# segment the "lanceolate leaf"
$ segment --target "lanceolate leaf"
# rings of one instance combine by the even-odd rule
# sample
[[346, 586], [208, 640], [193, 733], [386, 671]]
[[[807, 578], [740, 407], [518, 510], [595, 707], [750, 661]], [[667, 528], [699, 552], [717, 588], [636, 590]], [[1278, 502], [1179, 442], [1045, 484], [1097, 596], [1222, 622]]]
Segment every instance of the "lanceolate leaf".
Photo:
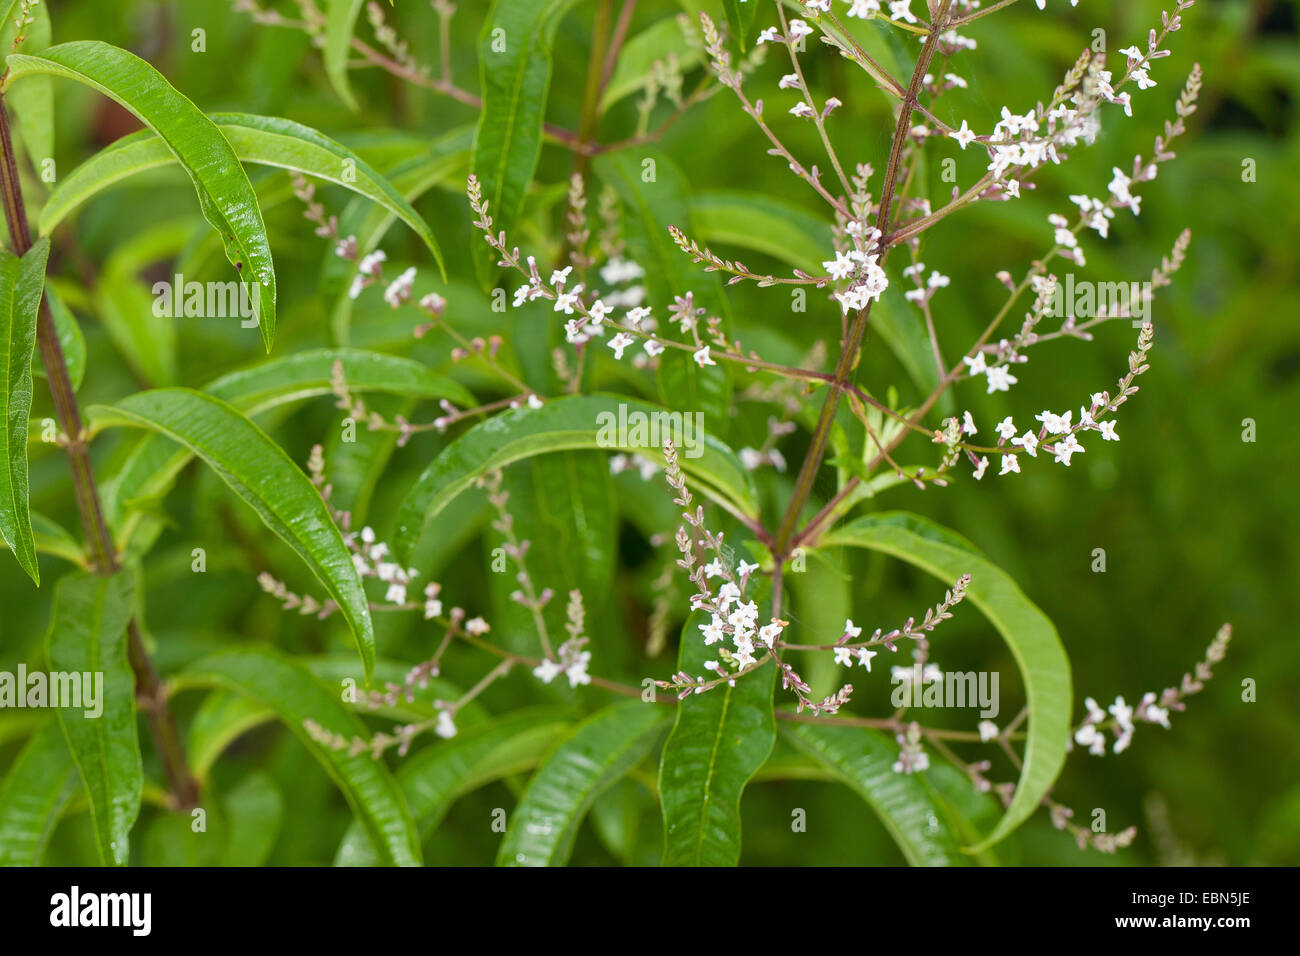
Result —
[[295, 550], [322, 583], [349, 624], [369, 678], [374, 662], [374, 637], [366, 597], [349, 552], [318, 490], [280, 447], [234, 407], [212, 396], [186, 389], [163, 389], [135, 394], [113, 406], [96, 406], [90, 413], [98, 423], [148, 428], [179, 442], [201, 458], [256, 511], [265, 524]]
[[86, 789], [99, 855], [105, 865], [126, 865], [129, 857], [129, 834], [139, 812], [144, 778], [136, 722], [134, 677], [128, 662], [126, 628], [134, 609], [134, 583], [128, 572], [106, 577], [77, 572], [60, 580], [55, 591], [51, 626], [45, 639], [50, 671], [74, 676], [81, 685], [81, 706], [60, 707], [56, 713]]
[[51, 46], [39, 56], [15, 54], [8, 58], [9, 74], [4, 86], [30, 75], [52, 75], [77, 80], [116, 100], [152, 129], [173, 153], [195, 185], [203, 215], [223, 239], [227, 257], [240, 273], [241, 281], [260, 284], [260, 323], [264, 344], [269, 353], [275, 332], [276, 276], [265, 228], [254, 190], [228, 141], [214, 124], [152, 66], [132, 53], [99, 41], [78, 41]]
[[564, 865], [570, 855], [576, 833], [589, 807], [602, 792], [622, 777], [649, 752], [667, 723], [668, 713], [665, 707], [639, 701], [631, 701], [606, 707], [580, 724], [561, 742], [536, 771], [512, 815], [498, 854], [497, 865], [532, 866]]
[[747, 50], [749, 43], [748, 32], [753, 22], [755, 13], [758, 3], [753, 0], [722, 0], [724, 10], [729, 28], [734, 38], [741, 50]]
[[347, 64], [355, 24], [364, 0], [328, 0], [325, 50], [324, 57], [326, 72], [336, 91], [349, 107], [355, 110], [357, 105], [348, 81]]
[[[69, 378], [74, 390], [79, 389], [84, 375], [86, 363], [86, 344], [78, 321], [56, 292], [51, 283], [47, 283], [44, 291], [45, 301], [49, 308], [64, 356]], [[33, 370], [34, 376], [45, 377], [45, 371], [38, 363], [34, 363]]]
[[398, 786], [385, 764], [364, 753], [353, 755], [321, 745], [307, 732], [305, 721], [310, 720], [323, 729], [350, 739], [356, 736], [368, 737], [369, 732], [359, 718], [343, 705], [336, 691], [317, 680], [304, 666], [284, 655], [267, 648], [238, 649], [218, 653], [190, 665], [175, 678], [176, 687], [216, 686], [248, 696], [274, 711], [337, 783], [375, 849], [378, 861], [384, 865], [419, 865], [421, 853], [418, 833]]
[[[734, 687], [724, 683], [703, 693], [688, 695], [679, 705], [674, 727], [664, 747], [658, 776], [665, 831], [664, 866], [736, 866], [741, 852], [740, 798], [744, 787], [768, 758], [776, 738], [773, 699], [775, 662], [769, 661], [760, 668], [737, 679]], [[678, 668], [698, 677], [711, 677], [702, 664], [714, 656], [704, 643], [697, 625], [707, 619], [699, 611], [689, 617], [682, 633]]]
[[[465, 408], [478, 403], [458, 383], [429, 371], [427, 367], [410, 360], [361, 350], [340, 349], [309, 351], [272, 359], [250, 368], [228, 373], [209, 384], [204, 391], [225, 401], [250, 416], [290, 402], [328, 394], [334, 362], [341, 362], [349, 390], [355, 393], [378, 391], [425, 399], [446, 398]], [[118, 471], [101, 485], [110, 523], [120, 530], [130, 501], [160, 497], [191, 458], [191, 451], [155, 434], [141, 440]]]
[[760, 252], [815, 275], [821, 273], [820, 262], [828, 258], [827, 250], [832, 247], [830, 225], [796, 206], [760, 193], [720, 190], [692, 197], [689, 210], [698, 231], [696, 238], [702, 243], [724, 243]]
[[[576, 0], [495, 0], [480, 37], [479, 52], [483, 104], [474, 145], [473, 169], [481, 183], [495, 231], [512, 229], [539, 160], [552, 64], [552, 44], [559, 21]], [[478, 261], [486, 263], [485, 253]]]
[[[399, 512], [395, 547], [399, 555], [410, 555], [426, 525], [479, 476], [524, 458], [552, 451], [603, 448], [610, 451], [638, 452], [656, 461], [663, 457], [659, 443], [666, 436], [678, 441], [684, 430], [665, 435], [662, 427], [657, 441], [645, 424], [639, 432], [630, 427], [617, 427], [618, 423], [652, 422], [666, 413], [663, 409], [616, 396], [572, 396], [551, 401], [539, 409], [521, 408], [492, 418], [473, 428], [446, 448], [429, 466], [406, 497]], [[756, 510], [756, 495], [747, 472], [729, 449], [704, 435], [697, 447], [698, 457], [691, 457], [679, 446], [680, 464], [689, 475], [699, 480], [698, 490], [733, 511], [752, 516]]]
[[37, 866], [41, 864], [44, 851], [64, 809], [81, 784], [59, 722], [51, 719], [32, 737], [16, 758], [0, 790], [0, 866]]
[[[418, 751], [404, 760], [397, 772], [397, 778], [424, 840], [433, 833], [452, 804], [463, 795], [502, 777], [531, 770], [553, 746], [557, 737], [569, 726], [552, 710], [528, 710], [510, 714]], [[345, 835], [335, 856], [335, 864], [343, 866], [374, 866], [375, 854], [359, 825], [353, 824]]]
[[10, 548], [26, 573], [39, 585], [39, 573], [29, 505], [27, 435], [33, 391], [32, 360], [49, 243], [41, 239], [21, 260], [0, 247], [0, 536]]
[[1069, 664], [1053, 624], [1020, 590], [1013, 580], [958, 535], [917, 516], [901, 512], [874, 514], [853, 522], [823, 539], [823, 546], [856, 546], [881, 551], [907, 561], [949, 584], [965, 572], [972, 575], [968, 598], [994, 625], [1006, 641], [1022, 673], [1029, 713], [1023, 765], [1012, 803], [994, 831], [970, 852], [979, 852], [1006, 836], [1034, 812], [1064, 765], [1072, 702]]
[[918, 866], [969, 866], [971, 861], [961, 850], [960, 841], [947, 822], [946, 809], [937, 804], [919, 776], [895, 773], [892, 767], [898, 756], [898, 748], [881, 733], [866, 728], [799, 723], [782, 726], [782, 731], [792, 743], [827, 766], [868, 804], [893, 838], [910, 864]]
[[[442, 268], [442, 255], [431, 229], [395, 187], [350, 150], [313, 129], [286, 119], [239, 113], [213, 113], [208, 117], [221, 131], [241, 161], [293, 170], [343, 186], [373, 201], [408, 224], [418, 234]], [[42, 234], [48, 235], [73, 209], [107, 187], [137, 173], [168, 164], [177, 158], [165, 142], [149, 129], [119, 139], [68, 174], [55, 188], [42, 210], [39, 223]]]

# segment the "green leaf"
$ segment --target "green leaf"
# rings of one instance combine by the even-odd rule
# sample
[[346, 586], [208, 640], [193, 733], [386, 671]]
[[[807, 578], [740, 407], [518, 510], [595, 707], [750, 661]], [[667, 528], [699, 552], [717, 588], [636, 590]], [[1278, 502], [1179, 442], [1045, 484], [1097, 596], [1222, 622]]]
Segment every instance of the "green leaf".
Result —
[[[294, 401], [329, 394], [333, 362], [341, 361], [350, 392], [380, 391], [424, 399], [446, 398], [465, 408], [479, 404], [463, 387], [411, 360], [361, 350], [341, 349], [335, 350], [311, 350], [273, 359], [220, 377], [208, 385], [205, 391], [251, 416]], [[121, 533], [130, 502], [160, 498], [192, 456], [190, 452], [159, 435], [149, 435], [139, 442], [116, 473], [100, 485], [109, 522]]]
[[97, 705], [102, 713], [87, 715], [92, 708], [83, 681], [81, 707], [61, 707], [56, 712], [88, 795], [97, 848], [103, 865], [126, 865], [129, 858], [129, 835], [139, 812], [144, 781], [135, 710], [135, 680], [128, 660], [126, 630], [134, 609], [134, 583], [128, 572], [106, 577], [77, 572], [61, 579], [56, 587], [51, 622], [45, 643], [50, 672], [95, 676]]
[[[674, 226], [693, 238], [698, 232], [691, 216], [688, 179], [666, 154], [638, 149], [635, 156], [625, 152], [598, 156], [593, 168], [614, 190], [630, 215], [624, 218], [624, 228], [631, 257], [644, 268], [648, 305], [663, 313], [677, 297], [691, 293], [695, 307], [705, 309], [705, 317], [721, 318], [719, 329], [726, 335], [730, 330], [729, 308], [717, 274], [705, 272], [677, 247], [668, 229]], [[696, 365], [689, 352], [673, 349], [659, 357], [658, 384], [661, 401], [670, 407], [703, 413], [710, 432], [724, 438], [731, 419], [731, 362], [703, 368]]]
[[898, 748], [882, 734], [867, 728], [805, 723], [782, 724], [782, 732], [797, 748], [819, 760], [860, 796], [877, 815], [910, 864], [916, 866], [969, 866], [971, 861], [962, 853], [959, 839], [949, 826], [945, 809], [939, 806], [919, 776], [897, 773], [891, 768], [898, 757]]
[[302, 558], [338, 605], [354, 636], [368, 679], [374, 664], [374, 635], [364, 590], [344, 540], [318, 490], [280, 447], [236, 408], [210, 395], [187, 389], [163, 389], [135, 394], [113, 406], [94, 406], [89, 412], [96, 424], [148, 428], [181, 443], [203, 460], [257, 513], [264, 523]]
[[[641, 436], [631, 429], [616, 428], [612, 423], [620, 421], [651, 421], [665, 410], [615, 396], [570, 396], [550, 401], [538, 409], [524, 407], [498, 415], [472, 428], [451, 444], [428, 466], [400, 506], [394, 548], [399, 555], [410, 555], [428, 523], [481, 475], [527, 457], [552, 451], [603, 448], [609, 451], [639, 452], [656, 461], [663, 453], [643, 427]], [[698, 444], [699, 457], [690, 457], [680, 448], [682, 469], [698, 481], [697, 490], [732, 511], [746, 515], [756, 514], [756, 495], [749, 474], [729, 449], [705, 435]]]
[[187, 667], [173, 679], [177, 688], [213, 686], [240, 693], [275, 711], [336, 782], [375, 849], [382, 865], [420, 865], [420, 843], [417, 831], [399, 787], [384, 763], [365, 753], [355, 755], [325, 747], [310, 736], [303, 722], [311, 720], [325, 730], [348, 737], [369, 737], [365, 724], [340, 701], [339, 696], [294, 659], [268, 648], [247, 649], [237, 648], [214, 654]]
[[[423, 838], [427, 840], [455, 801], [466, 794], [498, 779], [532, 769], [553, 746], [557, 737], [568, 725], [552, 710], [530, 709], [509, 714], [418, 751], [404, 760], [396, 776]], [[360, 826], [354, 823], [345, 835], [335, 856], [335, 866], [374, 866], [374, 851]]]
[[359, 107], [348, 83], [347, 65], [353, 33], [363, 0], [328, 0], [324, 58], [326, 73], [337, 93], [351, 109], [355, 110]]
[[[70, 381], [74, 390], [79, 389], [83, 379], [86, 365], [86, 344], [78, 321], [57, 293], [52, 282], [45, 285], [45, 301], [49, 308], [64, 357]], [[43, 367], [36, 365], [33, 369], [34, 376], [45, 378], [46, 374]]]
[[0, 536], [13, 552], [20, 565], [32, 580], [39, 586], [39, 571], [30, 514], [28, 476], [28, 430], [33, 392], [32, 361], [49, 242], [41, 239], [20, 260], [0, 246]]
[[334, 362], [341, 362], [349, 392], [378, 391], [426, 400], [448, 399], [463, 407], [473, 407], [479, 403], [467, 390], [453, 380], [435, 373], [420, 362], [360, 349], [310, 349], [224, 375], [206, 386], [204, 391], [231, 404], [250, 415], [289, 402], [330, 394]]
[[[6, 96], [6, 106], [12, 110], [18, 121], [18, 133], [37, 173], [44, 172], [46, 163], [52, 160], [54, 155], [54, 116], [52, 83], [50, 77], [41, 77], [19, 86]], [[50, 45], [52, 29], [47, 3], [39, 3], [29, 8], [29, 14], [34, 20], [24, 28], [25, 39], [20, 50], [29, 53], [38, 53]], [[0, 54], [12, 51], [16, 30], [16, 21], [20, 0], [9, 0], [4, 6], [3, 18], [0, 22]]]
[[723, 7], [730, 32], [742, 51], [746, 50], [748, 45], [747, 34], [752, 25], [758, 4], [757, 0], [722, 0]]
[[564, 865], [568, 859], [579, 827], [594, 799], [633, 768], [650, 751], [667, 723], [667, 709], [639, 701], [630, 701], [606, 707], [581, 723], [559, 744], [534, 774], [512, 814], [498, 853], [497, 866], [539, 866]]
[[196, 710], [188, 728], [185, 750], [192, 773], [199, 782], [206, 781], [214, 764], [230, 744], [252, 728], [262, 725], [275, 718], [275, 712], [255, 699], [235, 692], [217, 690], [208, 694]]
[[[745, 786], [766, 761], [774, 744], [776, 732], [773, 705], [775, 662], [770, 661], [735, 681], [735, 686], [724, 683], [700, 694], [691, 694], [680, 702], [674, 727], [663, 749], [659, 773], [659, 791], [663, 812], [665, 843], [663, 864], [667, 866], [737, 866], [741, 850], [740, 799]], [[692, 613], [682, 631], [678, 667], [691, 675], [709, 677], [702, 664], [712, 656], [697, 626], [708, 617], [699, 611]]]
[[644, 89], [649, 82], [652, 69], [656, 62], [665, 62], [673, 56], [680, 69], [684, 71], [703, 61], [702, 47], [689, 43], [683, 27], [676, 17], [667, 17], [657, 21], [626, 43], [620, 52], [616, 66], [602, 96], [600, 107], [602, 113], [624, 98]]
[[[495, 0], [480, 34], [479, 51], [482, 104], [474, 145], [473, 169], [480, 182], [495, 232], [513, 230], [540, 156], [552, 64], [552, 45], [559, 21], [576, 0]], [[488, 274], [486, 251], [475, 260]]]
[[203, 216], [223, 238], [227, 257], [240, 273], [241, 281], [260, 283], [260, 324], [265, 348], [270, 352], [275, 330], [276, 279], [269, 244], [255, 193], [230, 144], [215, 125], [151, 65], [129, 52], [99, 41], [78, 41], [51, 46], [39, 56], [16, 54], [8, 56], [9, 73], [4, 85], [6, 92], [16, 79], [45, 74], [77, 80], [114, 99], [154, 130], [180, 162], [194, 184]]
[[[241, 113], [213, 113], [208, 116], [229, 142], [240, 161], [297, 171], [344, 187], [368, 199], [408, 224], [418, 234], [443, 270], [442, 255], [432, 231], [396, 187], [347, 148], [311, 128], [286, 119]], [[176, 157], [165, 142], [148, 129], [121, 138], [73, 170], [56, 187], [40, 213], [39, 229], [46, 236], [79, 205], [109, 186], [139, 172], [170, 164]]]
[[690, 202], [690, 212], [698, 232], [695, 238], [711, 243], [725, 243], [760, 252], [815, 275], [823, 271], [820, 266], [832, 245], [830, 225], [796, 206], [762, 194], [728, 190], [716, 190], [693, 197]]
[[95, 303], [98, 315], [109, 338], [135, 377], [150, 388], [174, 385], [179, 379], [178, 363], [177, 323], [169, 317], [157, 315], [154, 310], [155, 300], [147, 286], [134, 274], [113, 270], [102, 275], [95, 291]]
[[16, 758], [0, 790], [0, 866], [37, 866], [41, 864], [45, 849], [64, 810], [80, 785], [75, 765], [57, 720], [50, 720], [32, 737]]
[[1027, 598], [1011, 578], [963, 538], [920, 517], [902, 511], [870, 515], [844, 526], [823, 539], [822, 547], [855, 546], [884, 552], [913, 564], [949, 584], [965, 572], [972, 575], [968, 598], [998, 630], [1011, 650], [1022, 675], [1029, 712], [1023, 765], [1013, 800], [994, 831], [969, 852], [978, 853], [1009, 834], [1034, 812], [1063, 767], [1069, 734], [1072, 699], [1069, 663], [1052, 622]]

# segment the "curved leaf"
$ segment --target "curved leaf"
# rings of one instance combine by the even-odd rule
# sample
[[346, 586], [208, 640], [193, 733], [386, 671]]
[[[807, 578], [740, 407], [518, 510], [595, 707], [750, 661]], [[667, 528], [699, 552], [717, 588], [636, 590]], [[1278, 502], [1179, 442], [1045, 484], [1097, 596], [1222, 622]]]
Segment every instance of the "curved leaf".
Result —
[[328, 0], [324, 58], [326, 73], [336, 91], [348, 106], [354, 110], [358, 108], [348, 80], [347, 64], [353, 33], [363, 0]]
[[[555, 710], [528, 710], [514, 713], [459, 733], [455, 737], [418, 751], [404, 760], [397, 772], [397, 777], [424, 840], [435, 830], [453, 803], [462, 796], [497, 779], [532, 769], [553, 746], [557, 736], [568, 726]], [[374, 852], [360, 826], [353, 824], [343, 838], [334, 861], [337, 866], [374, 866]]]
[[949, 583], [965, 572], [972, 576], [967, 598], [992, 622], [1009, 646], [1021, 672], [1029, 711], [1023, 766], [1012, 803], [993, 832], [969, 852], [979, 852], [1006, 836], [1034, 812], [1064, 766], [1072, 701], [1069, 663], [1052, 622], [1026, 597], [1013, 580], [960, 536], [917, 516], [899, 511], [866, 516], [824, 537], [822, 546], [856, 546], [880, 551], [902, 559]]
[[748, 32], [752, 25], [758, 3], [747, 0], [722, 0], [725, 16], [732, 35], [741, 50], [746, 50], [748, 46]]
[[[567, 397], [551, 401], [537, 409], [524, 407], [498, 415], [472, 428], [442, 451], [423, 473], [400, 507], [394, 546], [399, 555], [410, 555], [426, 525], [481, 475], [527, 457], [553, 451], [602, 448], [611, 451], [640, 452], [656, 460], [663, 454], [644, 427], [640, 436], [634, 430], [601, 423], [642, 420], [648, 423], [665, 410], [624, 398], [597, 395]], [[749, 474], [729, 449], [704, 435], [698, 446], [699, 456], [691, 458], [680, 448], [682, 469], [702, 482], [698, 490], [730, 509], [749, 516], [756, 513], [756, 495]], [[679, 429], [672, 437], [676, 440], [683, 432]]]
[[334, 362], [342, 362], [344, 378], [351, 392], [380, 391], [419, 399], [434, 400], [446, 398], [463, 407], [472, 407], [478, 403], [465, 388], [453, 380], [432, 372], [427, 366], [409, 359], [356, 349], [310, 349], [224, 375], [210, 383], [203, 391], [231, 404], [250, 415], [284, 403], [330, 394]]
[[147, 62], [129, 52], [99, 41], [77, 41], [51, 46], [39, 56], [16, 54], [9, 56], [5, 90], [16, 80], [28, 76], [45, 74], [74, 79], [105, 94], [127, 108], [156, 133], [176, 157], [194, 184], [204, 217], [222, 237], [227, 256], [244, 281], [261, 283], [259, 305], [262, 336], [267, 352], [271, 349], [275, 328], [276, 276], [265, 228], [254, 190], [228, 141], [207, 117]]
[[802, 208], [763, 194], [728, 190], [716, 190], [691, 197], [690, 208], [698, 238], [708, 242], [725, 243], [761, 252], [815, 275], [822, 272], [820, 265], [832, 247], [830, 224], [807, 213]]
[[0, 537], [11, 549], [23, 570], [39, 586], [39, 571], [30, 514], [28, 475], [28, 430], [33, 392], [32, 360], [49, 243], [42, 239], [20, 259], [0, 246]]
[[[44, 291], [45, 301], [49, 307], [66, 364], [69, 378], [74, 390], [79, 389], [83, 379], [86, 365], [86, 344], [79, 322], [57, 292], [52, 279], [46, 286]], [[36, 365], [33, 369], [33, 375], [43, 378], [47, 375], [42, 366]]]
[[186, 389], [163, 389], [135, 394], [113, 406], [94, 406], [89, 412], [99, 425], [116, 424], [150, 429], [181, 443], [205, 461], [257, 513], [264, 523], [300, 556], [330, 594], [350, 626], [369, 679], [374, 663], [374, 637], [366, 596], [347, 547], [318, 490], [277, 444], [234, 407], [209, 395]]
[[[61, 579], [56, 587], [51, 622], [45, 644], [50, 671], [79, 676], [82, 706], [58, 707], [58, 719], [88, 795], [97, 848], [104, 865], [126, 865], [129, 858], [129, 835], [139, 812], [144, 779], [136, 722], [134, 677], [128, 661], [126, 631], [134, 607], [134, 582], [127, 573], [104, 577], [78, 572]], [[84, 685], [88, 677], [95, 683], [93, 692]]]
[[[482, 105], [474, 145], [473, 169], [480, 182], [490, 215], [494, 218], [494, 230], [511, 231], [539, 160], [552, 64], [551, 48], [559, 21], [576, 0], [495, 0], [483, 27], [479, 47]], [[489, 256], [485, 252], [474, 261], [487, 269]]]
[[[240, 161], [293, 170], [343, 186], [372, 201], [409, 225], [420, 237], [443, 269], [442, 255], [430, 227], [391, 183], [346, 147], [311, 128], [283, 118], [240, 113], [213, 113], [208, 116], [229, 142]], [[39, 222], [40, 233], [48, 235], [73, 209], [109, 186], [139, 172], [169, 164], [176, 158], [165, 142], [148, 129], [117, 140], [70, 172], [55, 188], [41, 211]]]
[[[739, 862], [741, 847], [740, 800], [744, 787], [767, 760], [776, 737], [773, 701], [775, 662], [769, 661], [760, 668], [736, 680], [734, 686], [725, 683], [703, 693], [689, 695], [680, 702], [674, 727], [663, 749], [659, 773], [659, 788], [663, 812], [665, 843], [663, 864], [667, 866], [735, 866]], [[682, 631], [678, 667], [690, 674], [707, 676], [702, 664], [712, 656], [702, 639], [697, 625], [706, 618], [701, 611], [691, 615]]]
[[805, 723], [794, 723], [782, 726], [782, 732], [799, 749], [817, 759], [830, 769], [871, 807], [910, 863], [915, 866], [969, 866], [971, 860], [961, 852], [961, 842], [948, 825], [946, 811], [938, 805], [919, 776], [893, 772], [899, 749], [882, 734], [867, 728]]
[[[361, 350], [338, 349], [334, 350], [311, 350], [277, 358], [221, 376], [206, 386], [205, 391], [225, 401], [249, 416], [292, 402], [330, 393], [330, 381], [335, 360], [343, 363], [345, 379], [351, 392], [382, 391], [415, 398], [434, 399], [446, 398], [463, 407], [471, 407], [478, 402], [455, 381], [432, 373], [427, 367], [411, 360]], [[161, 496], [191, 457], [191, 453], [160, 436], [150, 435], [138, 443], [116, 473], [100, 485], [110, 522], [119, 529], [129, 502]]]
[[57, 720], [50, 720], [32, 737], [16, 758], [0, 790], [0, 866], [39, 866], [50, 838], [65, 808], [80, 785], [77, 771]]
[[637, 764], [650, 751], [667, 721], [666, 709], [636, 700], [606, 707], [581, 723], [560, 743], [535, 772], [512, 814], [496, 860], [499, 866], [541, 866], [566, 864], [579, 826], [596, 798]]
[[175, 687], [214, 686], [242, 694], [273, 710], [336, 781], [384, 865], [420, 865], [420, 840], [398, 785], [385, 765], [365, 753], [354, 755], [321, 745], [306, 731], [304, 721], [311, 720], [328, 731], [342, 735], [368, 737], [368, 732], [361, 720], [340, 702], [339, 696], [293, 659], [269, 648], [246, 649], [238, 648], [209, 656], [187, 667], [174, 678]]

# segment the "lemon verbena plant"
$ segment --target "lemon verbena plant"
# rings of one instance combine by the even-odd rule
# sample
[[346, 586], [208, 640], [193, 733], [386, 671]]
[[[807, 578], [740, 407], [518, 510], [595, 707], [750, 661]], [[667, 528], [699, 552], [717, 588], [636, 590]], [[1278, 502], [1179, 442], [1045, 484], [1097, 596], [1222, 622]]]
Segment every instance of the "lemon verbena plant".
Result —
[[[1190, 230], [1153, 253], [1136, 280], [1087, 272], [1089, 251], [1131, 225], [1197, 107], [1202, 68], [1178, 61], [1178, 34], [1194, 0], [1180, 0], [1123, 45], [1082, 30], [1055, 87], [991, 89], [980, 54], [1006, 18], [1065, 17], [1064, 0], [790, 0], [652, 5], [623, 0], [419, 4], [427, 31], [403, 33], [385, 4], [234, 1], [230, 14], [305, 51], [343, 105], [405, 100], [468, 122], [363, 132], [364, 109], [330, 133], [277, 115], [200, 109], [143, 58], [96, 39], [54, 43], [39, 0], [16, 0], [6, 26], [0, 175], [10, 247], [0, 255], [1, 533], [34, 588], [54, 588], [48, 626], [5, 704], [55, 710], [27, 727], [0, 796], [0, 858], [38, 864], [60, 819], [88, 810], [93, 859], [119, 865], [180, 848], [202, 862], [264, 862], [271, 843], [248, 835], [285, 809], [257, 755], [291, 768], [302, 753], [326, 770], [348, 805], [333, 862], [415, 864], [458, 796], [493, 785], [510, 803], [483, 817], [500, 864], [565, 864], [588, 821], [614, 860], [731, 866], [741, 859], [741, 793], [783, 779], [840, 780], [859, 794], [911, 864], [995, 862], [1001, 841], [1039, 810], [1086, 849], [1113, 852], [1134, 840], [1135, 827], [1076, 816], [1055, 787], [1067, 757], [1086, 765], [1167, 731], [1227, 651], [1228, 627], [1172, 686], [1087, 688], [1077, 704], [1065, 647], [1087, 648], [1086, 621], [1054, 622], [972, 541], [978, 530], [925, 515], [950, 484], [1009, 485], [1065, 470], [1144, 441], [1123, 419], [1161, 345], [1153, 306], [1192, 252]], [[186, 175], [204, 223], [126, 244], [90, 294], [46, 263], [79, 263], [79, 216], [116, 183], [162, 170]], [[116, 103], [137, 128], [67, 172], [44, 177], [55, 93], [71, 80]], [[1018, 383], [1072, 359], [1051, 343], [1103, 351], [1114, 375], [1040, 408], [1019, 399]], [[195, 574], [222, 575], [216, 606], [198, 602], [186, 638], [157, 634], [151, 580], [185, 594]], [[29, 458], [49, 445], [67, 457], [62, 483], [80, 535], [29, 507]], [[128, 368], [117, 394], [86, 403], [79, 388], [94, 359], [76, 313], [96, 314]], [[197, 381], [181, 375], [174, 328], [198, 318], [244, 355]], [[687, 143], [725, 134], [726, 177], [745, 187], [693, 198], [690, 148], [669, 159], [660, 144], [685, 129]], [[945, 232], [1006, 260], [975, 294], [929, 248]], [[220, 519], [206, 538], [180, 535], [169, 512], [181, 482]], [[202, 618], [246, 603], [250, 633], [206, 643]], [[1150, 126], [1149, 151], [1113, 157], [1107, 134], [1117, 123]], [[951, 315], [992, 286], [1001, 298], [973, 338]], [[583, 56], [577, 95], [554, 106], [558, 59]], [[317, 270], [277, 270], [278, 229], [297, 257], [319, 256]], [[1106, 152], [1110, 181], [1073, 173], [1072, 157]], [[716, 131], [696, 117], [724, 106], [747, 126]], [[477, 35], [477, 79], [464, 68], [463, 30]], [[582, 51], [568, 27], [591, 20]]]

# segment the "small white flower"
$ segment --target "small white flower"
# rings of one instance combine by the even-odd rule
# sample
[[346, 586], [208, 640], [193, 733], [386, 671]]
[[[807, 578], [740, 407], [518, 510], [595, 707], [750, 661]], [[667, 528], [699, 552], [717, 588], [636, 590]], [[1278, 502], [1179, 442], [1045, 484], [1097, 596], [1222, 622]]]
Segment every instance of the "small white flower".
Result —
[[705, 345], [692, 354], [694, 361], [701, 367], [717, 365], [717, 363], [711, 359], [709, 346]]
[[995, 427], [1001, 439], [1008, 440], [1014, 437], [1017, 432], [1012, 417], [1008, 416]]
[[857, 653], [859, 666], [865, 667], [870, 673], [871, 669], [871, 660], [879, 653], [866, 648], [858, 648]]
[[962, 150], [964, 151], [969, 144], [975, 140], [976, 134], [969, 127], [966, 120], [963, 119], [961, 126], [958, 130], [951, 131], [948, 135], [957, 142]]
[[1030, 431], [1026, 431], [1023, 437], [1011, 439], [1011, 444], [1019, 446], [1031, 457], [1036, 457], [1036, 451], [1039, 443], [1037, 435]]
[[1075, 435], [1071, 433], [1054, 444], [1054, 454], [1056, 462], [1069, 466], [1073, 454], [1087, 451], [1078, 441]]
[[1116, 432], [1116, 426], [1114, 420], [1107, 420], [1100, 423], [1098, 427], [1104, 440], [1113, 441], [1119, 441], [1120, 439]]
[[1016, 454], [1006, 454], [1002, 456], [1000, 475], [1004, 475], [1010, 473], [1021, 473]]
[[446, 739], [456, 736], [457, 731], [451, 711], [446, 710], [440, 710], [438, 715], [435, 732], [440, 737]]
[[834, 648], [834, 660], [835, 664], [851, 668], [853, 664], [852, 649], [843, 646]]
[[630, 334], [623, 332], [619, 332], [606, 344], [614, 353], [616, 360], [621, 360], [625, 349], [635, 343], [635, 339]]
[[559, 664], [548, 658], [541, 661], [538, 666], [533, 669], [532, 673], [544, 683], [549, 684], [554, 678], [560, 674], [563, 670]]
[[970, 375], [975, 376], [985, 374], [988, 370], [986, 359], [984, 352], [980, 351], [972, 358], [968, 356], [964, 357], [962, 361], [968, 366]]
[[488, 623], [481, 616], [470, 619], [464, 626], [466, 633], [472, 636], [480, 636], [490, 630]]
[[990, 720], [981, 720], [978, 726], [978, 730], [981, 742], [987, 742], [997, 737], [999, 732], [997, 725]]
[[974, 471], [974, 478], [977, 480], [981, 480], [989, 464], [989, 460], [986, 456], [982, 456], [978, 461]]

